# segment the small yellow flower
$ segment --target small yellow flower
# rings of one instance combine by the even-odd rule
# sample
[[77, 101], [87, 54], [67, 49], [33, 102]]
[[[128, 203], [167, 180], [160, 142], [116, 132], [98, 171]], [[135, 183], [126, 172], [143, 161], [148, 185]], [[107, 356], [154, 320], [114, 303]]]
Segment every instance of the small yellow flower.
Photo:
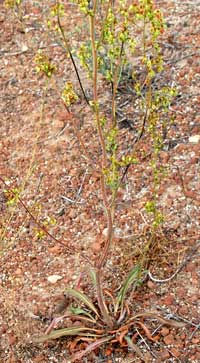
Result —
[[62, 93], [62, 98], [64, 102], [68, 107], [75, 102], [78, 98], [78, 97], [73, 88], [73, 86], [71, 82], [67, 82], [65, 85], [65, 87]]
[[46, 55], [40, 52], [39, 51], [35, 58], [36, 67], [36, 71], [39, 72], [43, 72], [46, 76], [50, 78], [52, 75], [56, 70], [56, 69], [55, 65], [51, 62], [50, 61]]

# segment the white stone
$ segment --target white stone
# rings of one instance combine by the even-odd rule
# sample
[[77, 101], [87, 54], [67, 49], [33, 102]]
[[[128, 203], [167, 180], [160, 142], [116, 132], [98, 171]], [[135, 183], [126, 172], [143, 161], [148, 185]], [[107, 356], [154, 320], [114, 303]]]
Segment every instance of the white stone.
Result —
[[63, 278], [62, 276], [58, 275], [51, 275], [47, 277], [47, 279], [49, 282], [54, 284], [55, 283]]
[[189, 138], [189, 142], [191, 143], [195, 143], [196, 144], [200, 142], [200, 135], [196, 134], [198, 135], [194, 135], [190, 137]]

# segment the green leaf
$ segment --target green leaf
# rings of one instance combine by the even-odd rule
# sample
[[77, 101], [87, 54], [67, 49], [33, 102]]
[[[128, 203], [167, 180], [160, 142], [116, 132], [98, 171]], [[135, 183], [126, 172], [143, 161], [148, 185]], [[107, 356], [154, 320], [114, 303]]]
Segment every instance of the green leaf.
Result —
[[41, 336], [38, 340], [38, 342], [43, 342], [50, 339], [55, 339], [59, 338], [63, 336], [67, 336], [82, 335], [84, 331], [88, 331], [91, 329], [86, 327], [81, 326], [80, 326], [73, 327], [61, 329], [56, 330], [47, 335], [45, 335]]
[[70, 288], [69, 288], [65, 290], [65, 294], [68, 294], [81, 301], [87, 306], [88, 306], [99, 318], [100, 316], [97, 310], [94, 305], [88, 297], [83, 293], [78, 290]]
[[94, 286], [96, 287], [97, 284], [96, 279], [96, 271], [93, 269], [89, 269], [89, 271], [88, 272]]
[[117, 297], [116, 312], [117, 310], [119, 305], [121, 305], [121, 308], [123, 308], [123, 304], [124, 302], [125, 296], [130, 286], [131, 285], [135, 282], [136, 283], [138, 282], [141, 270], [140, 265], [138, 264], [131, 270], [126, 279], [122, 287], [119, 292], [118, 296]]
[[77, 308], [72, 306], [71, 305], [70, 310], [72, 313], [72, 314], [77, 315], [81, 315], [81, 314], [86, 316], [90, 318], [94, 323], [95, 321], [95, 320], [90, 313], [89, 313], [85, 310], [78, 307]]

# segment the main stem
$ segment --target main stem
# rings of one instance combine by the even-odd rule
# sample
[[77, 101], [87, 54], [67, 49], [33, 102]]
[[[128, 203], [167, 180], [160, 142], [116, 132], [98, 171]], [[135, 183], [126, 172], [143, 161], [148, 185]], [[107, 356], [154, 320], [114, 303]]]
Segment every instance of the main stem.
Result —
[[90, 21], [90, 26], [91, 46], [92, 50], [93, 70], [93, 104], [95, 115], [97, 127], [98, 134], [102, 152], [101, 173], [101, 187], [103, 203], [106, 211], [108, 231], [107, 239], [101, 256], [97, 266], [96, 275], [96, 283], [98, 304], [101, 311], [104, 322], [111, 328], [113, 327], [113, 322], [106, 305], [103, 293], [101, 278], [102, 273], [102, 269], [105, 265], [109, 249], [112, 241], [113, 231], [113, 222], [111, 212], [107, 198], [106, 187], [104, 172], [106, 168], [107, 164], [107, 158], [106, 147], [100, 121], [100, 117], [98, 97], [98, 91], [97, 87], [98, 77], [98, 63], [97, 44], [95, 40], [95, 18], [96, 12], [97, 0], [94, 0], [92, 14], [89, 15]]

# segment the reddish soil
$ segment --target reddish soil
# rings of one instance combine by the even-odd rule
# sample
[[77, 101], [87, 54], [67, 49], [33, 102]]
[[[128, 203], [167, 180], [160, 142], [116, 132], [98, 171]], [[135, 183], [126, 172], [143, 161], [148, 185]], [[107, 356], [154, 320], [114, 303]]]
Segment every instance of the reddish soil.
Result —
[[[9, 205], [10, 196], [4, 184], [0, 181], [0, 328], [1, 337], [0, 348], [0, 361], [8, 363], [69, 363], [69, 338], [42, 344], [36, 343], [36, 337], [44, 333], [50, 322], [50, 316], [58, 311], [64, 289], [75, 284], [85, 265], [84, 255], [92, 261], [97, 257], [104, 241], [106, 224], [98, 191], [99, 179], [98, 174], [93, 172], [80, 152], [80, 146], [74, 133], [73, 121], [83, 124], [81, 131], [88, 152], [95, 156], [98, 151], [89, 108], [82, 98], [72, 109], [73, 117], [68, 114], [58, 96], [58, 90], [62, 90], [64, 83], [70, 79], [79, 88], [69, 61], [65, 57], [65, 52], [51, 35], [45, 32], [43, 27], [46, 12], [53, 1], [24, 1], [26, 19], [22, 25], [11, 10], [6, 10], [0, 1], [0, 71], [1, 83], [0, 156], [0, 175], [10, 188], [18, 188], [22, 199], [31, 212], [41, 223], [45, 222], [48, 230], [60, 243], [46, 235], [38, 239], [38, 226], [20, 203]], [[200, 95], [199, 91], [200, 73], [200, 2], [196, 0], [155, 1], [161, 7], [168, 26], [160, 42], [164, 57], [165, 69], [157, 82], [176, 85], [178, 93], [170, 107], [170, 115], [174, 120], [168, 128], [160, 158], [161, 163], [168, 169], [159, 190], [159, 206], [165, 216], [165, 220], [149, 253], [149, 269], [154, 279], [167, 280], [162, 283], [152, 280], [150, 275], [131, 297], [129, 304], [132, 312], [155, 310], [162, 316], [186, 323], [185, 327], [179, 329], [171, 328], [154, 321], [148, 327], [157, 338], [156, 342], [149, 341], [142, 330], [137, 343], [147, 362], [188, 362], [195, 363], [200, 362], [199, 281], [200, 159]], [[115, 235], [109, 263], [105, 272], [105, 285], [116, 290], [125, 275], [136, 262], [149, 240], [151, 221], [144, 208], [152, 189], [152, 177], [148, 158], [141, 160], [138, 165], [130, 167], [124, 185], [120, 190], [115, 223]], [[143, 362], [132, 352], [119, 346], [113, 347], [107, 345], [82, 360], [83, 362], [106, 363], [123, 362]], [[45, 79], [36, 73], [34, 59], [39, 48], [50, 54], [57, 67], [56, 77], [51, 81], [43, 104], [45, 92]], [[135, 136], [135, 131], [139, 124], [138, 115], [133, 113], [132, 107], [129, 103], [123, 111], [137, 120], [129, 126], [131, 122], [120, 130], [120, 142], [128, 148]], [[67, 9], [69, 15], [68, 26], [75, 31], [78, 23], [81, 27], [82, 19], [73, 13], [74, 5], [68, 4]], [[149, 151], [148, 137], [144, 136], [140, 143], [140, 150]], [[110, 95], [102, 82], [102, 102]], [[90, 84], [83, 76], [83, 83], [89, 96]], [[120, 105], [129, 96], [122, 91]], [[83, 278], [83, 289], [88, 290], [87, 281]]]

